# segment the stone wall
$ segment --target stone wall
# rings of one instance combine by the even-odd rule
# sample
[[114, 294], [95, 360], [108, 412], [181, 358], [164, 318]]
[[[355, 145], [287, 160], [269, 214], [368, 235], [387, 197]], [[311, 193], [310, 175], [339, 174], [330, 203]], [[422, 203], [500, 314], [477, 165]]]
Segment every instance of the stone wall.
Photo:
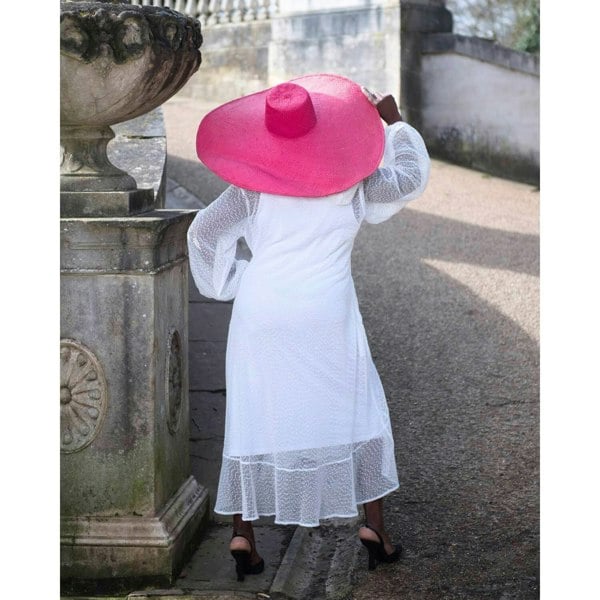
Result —
[[256, 21], [245, 23], [231, 23], [208, 26], [203, 31], [204, 42], [202, 55], [203, 59], [202, 67], [188, 82], [179, 95], [196, 98], [202, 102], [216, 102], [221, 103], [243, 95], [269, 87], [269, 47], [271, 40], [271, 21]]
[[294, 77], [317, 72], [334, 72], [348, 77], [372, 88], [391, 92], [398, 96], [400, 87], [399, 71], [400, 67], [400, 10], [398, 2], [355, 2], [356, 6], [348, 6], [349, 0], [342, 7], [331, 10], [312, 10], [308, 12], [298, 12], [304, 3], [280, 3], [280, 12], [266, 21], [215, 24], [203, 28], [203, 66], [180, 93], [207, 102], [221, 102], [266, 88]]
[[535, 184], [539, 183], [539, 57], [512, 50], [484, 39], [452, 34], [452, 14], [444, 8], [413, 3], [402, 3], [401, 25], [402, 45], [402, 82], [401, 105], [405, 118], [421, 131], [430, 153], [434, 156], [500, 176]]
[[[227, 337], [233, 302], [214, 301], [199, 294], [190, 272], [189, 279], [189, 327], [190, 405], [190, 443], [191, 473], [208, 489], [211, 509], [215, 502], [224, 441], [226, 392], [225, 385], [225, 354]], [[219, 521], [219, 516], [213, 513], [210, 517]]]
[[539, 180], [539, 60], [533, 55], [514, 51], [481, 39], [448, 34], [429, 35], [423, 46], [422, 69], [423, 97], [422, 112], [423, 134], [432, 153], [457, 163], [498, 175], [536, 184]]

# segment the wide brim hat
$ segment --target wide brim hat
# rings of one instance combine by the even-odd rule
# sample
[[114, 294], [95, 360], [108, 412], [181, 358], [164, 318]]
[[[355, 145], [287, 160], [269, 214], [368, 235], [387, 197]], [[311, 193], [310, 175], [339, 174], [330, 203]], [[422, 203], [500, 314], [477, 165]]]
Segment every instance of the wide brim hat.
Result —
[[204, 165], [227, 182], [246, 189], [271, 194], [304, 197], [320, 197], [340, 192], [351, 187], [369, 175], [379, 166], [384, 150], [384, 131], [378, 111], [364, 95], [359, 85], [347, 78], [331, 74], [314, 74], [304, 76], [265, 90], [239, 98], [218, 107], [205, 116], [198, 127], [196, 142], [197, 155]]

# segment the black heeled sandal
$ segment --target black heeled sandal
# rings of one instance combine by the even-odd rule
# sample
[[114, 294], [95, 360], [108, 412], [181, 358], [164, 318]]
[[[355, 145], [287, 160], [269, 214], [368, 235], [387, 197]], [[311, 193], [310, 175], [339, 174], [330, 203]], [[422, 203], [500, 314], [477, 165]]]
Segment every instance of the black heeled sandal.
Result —
[[374, 570], [376, 567], [378, 562], [389, 563], [395, 562], [400, 558], [402, 551], [402, 544], [396, 544], [394, 552], [390, 554], [386, 553], [384, 542], [379, 532], [367, 524], [362, 527], [365, 527], [375, 532], [375, 533], [379, 539], [379, 543], [373, 540], [364, 539], [359, 537], [362, 543], [366, 548], [368, 552], [368, 566], [369, 570]]
[[230, 550], [231, 554], [235, 560], [236, 564], [237, 581], [244, 581], [245, 575], [252, 574], [258, 574], [264, 571], [264, 559], [261, 558], [260, 562], [254, 565], [250, 564], [250, 558], [253, 547], [252, 541], [245, 535], [234, 531], [231, 540], [235, 537], [242, 537], [249, 542], [251, 549], [250, 551], [246, 550]]

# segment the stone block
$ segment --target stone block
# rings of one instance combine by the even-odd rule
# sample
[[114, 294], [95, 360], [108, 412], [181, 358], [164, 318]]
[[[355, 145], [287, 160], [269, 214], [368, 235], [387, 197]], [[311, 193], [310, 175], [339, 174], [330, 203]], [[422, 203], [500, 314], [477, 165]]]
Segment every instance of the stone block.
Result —
[[207, 487], [211, 503], [215, 501], [221, 465], [224, 438], [226, 399], [225, 389], [213, 392], [190, 392], [190, 443], [191, 471], [193, 475]]
[[112, 580], [116, 586], [119, 579], [154, 575], [170, 577], [199, 523], [206, 508], [203, 488], [190, 476], [188, 379], [188, 272], [186, 232], [194, 212], [157, 211], [136, 219], [61, 219], [61, 507], [62, 580]]
[[93, 218], [61, 219], [61, 272], [111, 273], [138, 272], [153, 273], [176, 261], [183, 261], [187, 264], [187, 242], [186, 233], [196, 211], [174, 210], [166, 210], [162, 209], [145, 213], [134, 218]]
[[194, 477], [190, 476], [155, 517], [108, 517], [100, 520], [83, 517], [63, 519], [61, 523], [61, 592], [68, 595], [95, 592], [109, 589], [114, 592], [131, 590], [131, 586], [154, 585], [170, 585], [199, 543], [199, 535], [209, 516], [209, 501], [207, 488], [198, 484]]
[[417, 3], [411, 2], [401, 2], [401, 32], [408, 32], [432, 33], [437, 32], [451, 32], [453, 27], [452, 13], [443, 6]]
[[208, 439], [219, 438], [222, 442], [224, 433], [225, 419], [225, 410], [226, 394], [225, 390], [218, 390], [211, 392], [190, 392], [190, 439], [193, 441], [199, 441]]
[[196, 391], [225, 389], [225, 363], [226, 341], [196, 341], [189, 344], [190, 384], [190, 390]]
[[231, 317], [232, 307], [232, 303], [223, 303], [217, 302], [211, 303], [207, 303], [192, 302], [189, 307], [189, 336], [190, 342], [201, 341], [226, 341]]
[[119, 217], [143, 213], [153, 208], [155, 200], [153, 189], [138, 189], [127, 191], [96, 192], [80, 191], [62, 191], [60, 195], [60, 215], [65, 218], [80, 217]]

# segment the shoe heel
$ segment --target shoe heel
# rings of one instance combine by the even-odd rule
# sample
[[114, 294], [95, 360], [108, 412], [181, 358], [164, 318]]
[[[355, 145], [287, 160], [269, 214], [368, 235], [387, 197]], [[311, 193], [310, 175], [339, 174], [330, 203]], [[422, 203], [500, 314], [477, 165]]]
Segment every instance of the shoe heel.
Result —
[[244, 581], [245, 577], [245, 573], [248, 572], [250, 554], [248, 552], [241, 550], [232, 550], [231, 553], [236, 563], [236, 567], [237, 581]]
[[379, 544], [374, 541], [361, 539], [362, 544], [365, 546], [368, 552], [368, 569], [373, 571], [376, 567], [378, 562], [378, 554]]

